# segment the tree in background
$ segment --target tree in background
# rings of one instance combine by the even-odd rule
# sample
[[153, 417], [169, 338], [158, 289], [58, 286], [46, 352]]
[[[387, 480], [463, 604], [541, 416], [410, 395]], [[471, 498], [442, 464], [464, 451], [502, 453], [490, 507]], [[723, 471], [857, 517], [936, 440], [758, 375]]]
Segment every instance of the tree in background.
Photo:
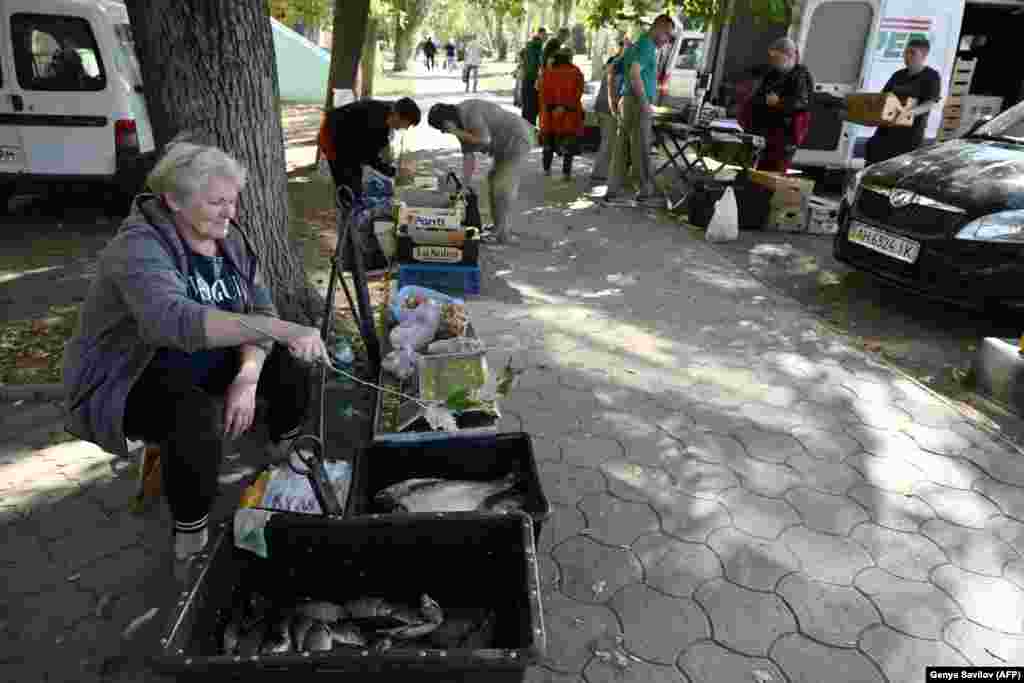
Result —
[[415, 47], [418, 43], [419, 32], [427, 15], [427, 11], [430, 4], [428, 0], [389, 0], [395, 16], [395, 56], [394, 71], [399, 72], [407, 70], [409, 60], [413, 55]]
[[662, 0], [581, 0], [587, 23], [593, 28], [608, 27], [620, 22], [665, 12], [674, 14], [681, 9], [688, 18], [703, 26], [720, 26], [731, 21], [736, 15], [749, 15], [758, 20], [791, 23], [795, 0], [670, 0], [666, 3]]
[[164, 147], [175, 136], [188, 130], [200, 141], [218, 145], [241, 161], [251, 177], [240, 199], [238, 220], [252, 241], [283, 319], [309, 324], [318, 316], [318, 296], [309, 284], [302, 262], [290, 245], [287, 182], [276, 64], [271, 27], [265, 0], [233, 0], [227, 3], [204, 0], [127, 0], [127, 7], [135, 38], [147, 103], [158, 148]]
[[508, 38], [506, 34], [506, 20], [510, 19], [515, 20], [521, 19], [525, 13], [524, 0], [483, 0], [482, 7], [487, 24], [489, 40], [497, 54], [497, 61], [506, 61], [508, 56]]
[[268, 14], [289, 27], [293, 27], [300, 23], [306, 27], [314, 27], [320, 29], [328, 27], [331, 23], [335, 3], [334, 0], [266, 0]]

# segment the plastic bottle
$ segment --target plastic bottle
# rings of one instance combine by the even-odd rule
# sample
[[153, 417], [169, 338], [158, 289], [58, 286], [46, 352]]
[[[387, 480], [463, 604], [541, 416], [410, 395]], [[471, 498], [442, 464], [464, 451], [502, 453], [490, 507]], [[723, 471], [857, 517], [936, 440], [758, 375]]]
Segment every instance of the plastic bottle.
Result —
[[332, 362], [338, 367], [342, 369], [348, 369], [352, 364], [354, 360], [354, 354], [348, 342], [344, 340], [338, 340], [335, 345], [332, 354]]

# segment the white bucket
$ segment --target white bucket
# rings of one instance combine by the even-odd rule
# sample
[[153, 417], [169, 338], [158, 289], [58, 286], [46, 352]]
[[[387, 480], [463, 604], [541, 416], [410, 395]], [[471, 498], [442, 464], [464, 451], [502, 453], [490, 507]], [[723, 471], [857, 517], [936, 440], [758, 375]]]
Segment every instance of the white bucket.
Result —
[[349, 89], [333, 89], [333, 103], [335, 108], [343, 106], [354, 101], [355, 101], [355, 95], [353, 90]]
[[388, 259], [393, 259], [397, 251], [397, 240], [394, 221], [384, 220], [374, 221], [374, 233], [382, 251]]

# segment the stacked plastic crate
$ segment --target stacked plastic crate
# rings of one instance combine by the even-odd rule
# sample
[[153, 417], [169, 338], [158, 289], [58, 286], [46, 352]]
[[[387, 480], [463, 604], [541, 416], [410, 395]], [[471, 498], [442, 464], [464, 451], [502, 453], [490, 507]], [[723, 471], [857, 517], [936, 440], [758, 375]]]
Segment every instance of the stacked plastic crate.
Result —
[[397, 258], [399, 265], [399, 286], [416, 285], [459, 296], [480, 294], [479, 248], [480, 237], [478, 228], [465, 226], [466, 210], [465, 195], [450, 186], [439, 188], [434, 178], [432, 186], [421, 180], [419, 187], [400, 191], [396, 212], [397, 234]]

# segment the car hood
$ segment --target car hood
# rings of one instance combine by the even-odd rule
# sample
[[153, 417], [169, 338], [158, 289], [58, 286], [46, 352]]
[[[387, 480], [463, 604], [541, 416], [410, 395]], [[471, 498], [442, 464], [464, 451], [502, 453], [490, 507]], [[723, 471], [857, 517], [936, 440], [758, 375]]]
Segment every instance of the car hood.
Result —
[[1010, 209], [1024, 209], [1024, 146], [1006, 142], [958, 139], [942, 144], [918, 150], [869, 167], [863, 177], [862, 184], [909, 190], [927, 197], [962, 208], [970, 215], [982, 215], [996, 211]]

